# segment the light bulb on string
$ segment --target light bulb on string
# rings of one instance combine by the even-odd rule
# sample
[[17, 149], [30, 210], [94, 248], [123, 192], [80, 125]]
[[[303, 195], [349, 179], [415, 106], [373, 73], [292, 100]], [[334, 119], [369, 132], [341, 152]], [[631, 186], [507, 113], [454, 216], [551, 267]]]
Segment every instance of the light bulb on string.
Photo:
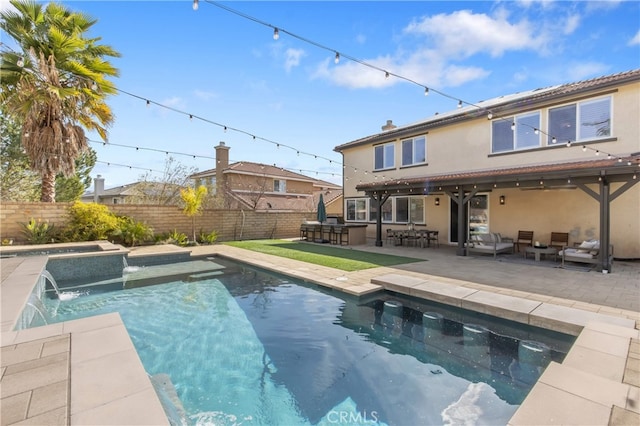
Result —
[[516, 126], [515, 122], [512, 122], [511, 126], [511, 130], [513, 131], [515, 130], [515, 126]]
[[98, 86], [96, 82], [94, 81], [92, 81], [91, 88], [92, 91], [96, 91], [98, 90]]
[[387, 80], [390, 76], [389, 72], [387, 71], [385, 71], [385, 77]]
[[278, 40], [279, 38], [279, 30], [278, 28], [274, 28], [273, 37], [274, 40]]
[[199, 7], [199, 0], [193, 0], [193, 4], [192, 7], [194, 11], [197, 11]]
[[429, 88], [427, 87], [425, 87], [424, 94], [424, 96], [428, 96], [429, 94]]
[[146, 106], [149, 107], [150, 105], [150, 101], [148, 100], [146, 100]]
[[493, 115], [490, 111], [487, 115], [487, 119], [490, 120], [493, 118]]
[[539, 130], [536, 128], [534, 128], [534, 134], [537, 135], [539, 134]]
[[586, 152], [587, 148], [587, 147], [583, 145], [582, 148], [583, 152]]
[[462, 108], [463, 105], [462, 100], [459, 100], [457, 106], [458, 108]]
[[16, 63], [17, 66], [21, 68], [24, 67], [25, 62], [24, 61], [24, 57], [22, 56], [20, 57], [19, 57]]
[[335, 52], [335, 56], [334, 61], [335, 64], [338, 64], [340, 60], [340, 56], [339, 52]]

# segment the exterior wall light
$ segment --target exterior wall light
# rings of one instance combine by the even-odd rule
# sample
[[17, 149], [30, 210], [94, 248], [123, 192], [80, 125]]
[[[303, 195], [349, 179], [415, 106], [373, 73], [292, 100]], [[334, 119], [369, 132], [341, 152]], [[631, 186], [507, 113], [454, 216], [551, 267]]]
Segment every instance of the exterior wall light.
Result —
[[434, 204], [437, 206], [441, 205], [440, 204], [440, 200], [437, 196], [434, 201]]
[[499, 201], [500, 205], [505, 205], [506, 199], [504, 195], [502, 195], [499, 197]]

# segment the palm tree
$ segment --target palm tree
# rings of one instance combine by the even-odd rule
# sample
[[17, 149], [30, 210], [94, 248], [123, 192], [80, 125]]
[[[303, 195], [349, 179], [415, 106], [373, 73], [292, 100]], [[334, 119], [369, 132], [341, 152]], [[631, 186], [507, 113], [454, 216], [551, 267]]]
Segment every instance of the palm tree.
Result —
[[116, 93], [116, 87], [105, 77], [118, 75], [118, 70], [103, 57], [120, 57], [119, 53], [109, 46], [99, 44], [100, 38], [88, 38], [84, 35], [97, 21], [81, 13], [72, 12], [60, 4], [50, 3], [45, 7], [31, 0], [10, 0], [15, 10], [9, 9], [0, 12], [0, 26], [17, 44], [17, 50], [8, 49], [4, 43], [0, 58], [0, 102], [4, 104], [9, 114], [22, 123], [21, 142], [29, 158], [31, 168], [39, 174], [42, 182], [41, 202], [55, 202], [55, 176], [60, 173], [70, 177], [75, 171], [75, 159], [88, 148], [85, 130], [98, 132], [103, 141], [107, 141], [107, 128], [113, 121], [113, 115], [105, 100], [108, 95]]

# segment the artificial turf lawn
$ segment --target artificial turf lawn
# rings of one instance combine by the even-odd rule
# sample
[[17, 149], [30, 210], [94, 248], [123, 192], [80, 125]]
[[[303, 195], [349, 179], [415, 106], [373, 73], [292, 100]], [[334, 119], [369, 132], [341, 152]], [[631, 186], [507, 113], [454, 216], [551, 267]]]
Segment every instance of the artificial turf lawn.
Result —
[[246, 241], [235, 241], [223, 243], [228, 245], [258, 252], [306, 262], [347, 271], [355, 271], [365, 269], [424, 261], [423, 259], [374, 253], [342, 248], [338, 248], [320, 244], [313, 244], [281, 240], [248, 240]]

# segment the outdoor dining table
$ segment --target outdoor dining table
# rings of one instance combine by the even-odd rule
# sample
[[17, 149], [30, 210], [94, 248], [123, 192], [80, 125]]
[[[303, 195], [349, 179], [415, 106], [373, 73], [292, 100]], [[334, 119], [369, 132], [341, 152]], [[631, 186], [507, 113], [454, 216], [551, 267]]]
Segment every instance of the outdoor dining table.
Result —
[[393, 230], [394, 245], [399, 246], [408, 245], [410, 240], [414, 240], [415, 242], [419, 242], [421, 248], [430, 247], [431, 238], [437, 231], [424, 229], [426, 230]]

